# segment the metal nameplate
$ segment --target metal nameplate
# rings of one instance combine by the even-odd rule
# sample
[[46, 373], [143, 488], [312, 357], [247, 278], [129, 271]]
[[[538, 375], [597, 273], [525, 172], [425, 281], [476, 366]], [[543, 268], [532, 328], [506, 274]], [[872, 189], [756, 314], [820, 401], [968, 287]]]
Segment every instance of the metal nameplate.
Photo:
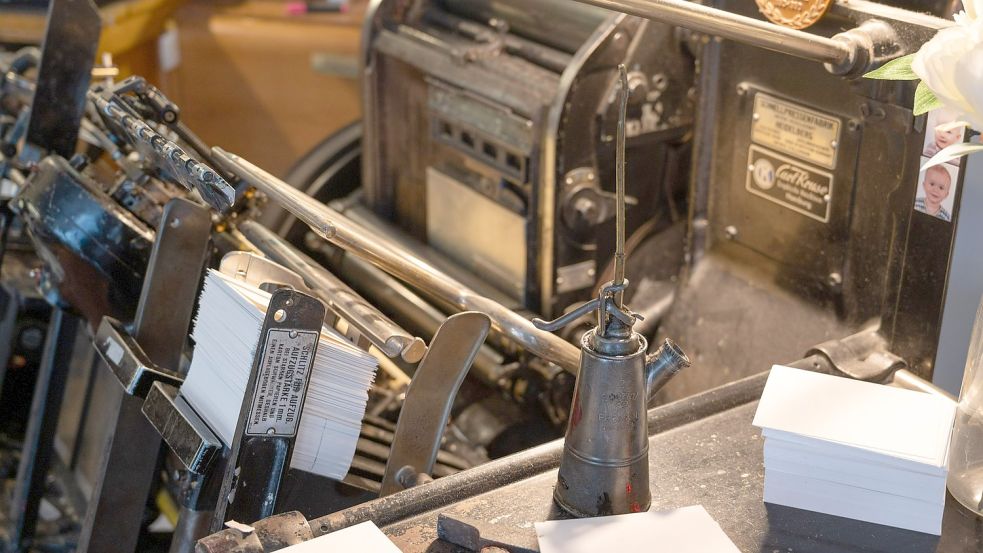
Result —
[[755, 95], [751, 134], [752, 142], [795, 157], [802, 161], [811, 163], [830, 169], [835, 168], [839, 144], [839, 137], [841, 124], [839, 119], [792, 103], [777, 99], [766, 94], [760, 93]]
[[823, 223], [829, 223], [833, 181], [833, 174], [810, 167], [792, 158], [752, 145], [749, 150], [746, 184], [746, 191], [764, 198]]
[[245, 435], [292, 437], [296, 434], [319, 336], [319, 332], [284, 329], [269, 329], [265, 343], [265, 347], [258, 371], [254, 393], [248, 416]]

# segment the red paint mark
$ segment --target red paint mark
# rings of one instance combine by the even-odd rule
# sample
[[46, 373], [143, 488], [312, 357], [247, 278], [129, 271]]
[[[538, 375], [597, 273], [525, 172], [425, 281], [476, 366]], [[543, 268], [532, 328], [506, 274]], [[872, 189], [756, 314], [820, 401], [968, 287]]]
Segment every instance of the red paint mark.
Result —
[[634, 513], [640, 512], [641, 510], [639, 503], [635, 502], [632, 502], [630, 506], [630, 511]]
[[632, 487], [630, 482], [627, 482], [626, 485], [626, 494], [630, 496], [632, 492]]
[[569, 424], [570, 428], [575, 428], [579, 423], [582, 417], [582, 413], [581, 406], [579, 400], [579, 394], [576, 394], [573, 400], [573, 408]]

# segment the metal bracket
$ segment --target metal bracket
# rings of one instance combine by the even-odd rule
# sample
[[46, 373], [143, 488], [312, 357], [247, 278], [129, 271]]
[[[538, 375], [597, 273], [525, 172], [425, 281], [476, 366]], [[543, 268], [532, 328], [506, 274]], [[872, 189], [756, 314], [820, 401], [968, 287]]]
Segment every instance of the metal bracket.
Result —
[[174, 371], [162, 368], [153, 363], [135, 340], [128, 334], [119, 321], [110, 317], [103, 317], [94, 339], [95, 348], [100, 357], [113, 372], [127, 394], [145, 398], [154, 382], [161, 382], [174, 386], [180, 386], [184, 379]]
[[813, 347], [804, 356], [820, 355], [828, 359], [835, 370], [857, 380], [881, 382], [897, 369], [906, 367], [907, 363], [900, 357], [887, 349], [887, 341], [879, 332], [879, 328], [875, 326], [841, 339], [828, 341]]
[[[226, 520], [254, 521], [270, 516], [275, 512], [280, 484], [287, 471], [300, 417], [296, 418], [292, 428], [282, 428], [274, 424], [262, 433], [257, 432], [251, 416], [258, 393], [257, 384], [269, 350], [274, 348], [279, 337], [284, 334], [292, 339], [296, 336], [312, 333], [320, 334], [326, 309], [319, 300], [296, 290], [285, 288], [273, 293], [267, 311], [240, 411], [237, 426], [212, 523], [212, 532], [220, 530]], [[306, 375], [297, 408], [298, 413], [302, 410], [311, 364], [316, 353], [317, 338], [315, 338], [306, 369]]]
[[380, 495], [385, 496], [411, 486], [420, 475], [428, 475], [433, 467], [456, 394], [490, 329], [490, 320], [487, 315], [477, 312], [464, 312], [449, 317], [438, 329], [411, 383], [399, 418], [382, 485]]
[[200, 475], [205, 475], [211, 463], [223, 446], [221, 441], [207, 426], [178, 392], [177, 388], [162, 382], [153, 382], [141, 410], [173, 452], [187, 469], [193, 473]]

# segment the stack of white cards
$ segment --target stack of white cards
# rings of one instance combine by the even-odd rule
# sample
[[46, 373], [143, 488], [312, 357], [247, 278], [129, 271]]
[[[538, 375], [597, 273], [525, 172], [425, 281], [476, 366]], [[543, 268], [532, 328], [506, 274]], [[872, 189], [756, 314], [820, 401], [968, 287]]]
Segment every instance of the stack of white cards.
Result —
[[[206, 277], [192, 334], [195, 344], [194, 354], [188, 376], [181, 388], [181, 393], [209, 426], [227, 446], [233, 441], [237, 423], [266, 311], [271, 295], [259, 289], [234, 280], [216, 271], [209, 271]], [[294, 468], [337, 479], [343, 478], [350, 468], [366, 407], [369, 387], [374, 379], [377, 363], [374, 357], [354, 346], [333, 330], [325, 327], [320, 334], [290, 465]]]
[[753, 424], [761, 428], [764, 442], [765, 481], [764, 501], [829, 514], [939, 535], [945, 499], [949, 439], [955, 412], [955, 403], [940, 396], [774, 365], [760, 401]]

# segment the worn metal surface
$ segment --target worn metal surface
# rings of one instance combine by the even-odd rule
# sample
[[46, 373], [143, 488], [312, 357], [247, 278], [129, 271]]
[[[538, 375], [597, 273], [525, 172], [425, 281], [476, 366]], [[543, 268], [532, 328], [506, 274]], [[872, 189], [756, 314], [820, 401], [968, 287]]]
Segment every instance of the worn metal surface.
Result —
[[408, 283], [431, 290], [463, 310], [473, 310], [486, 313], [501, 332], [526, 349], [573, 372], [577, 371], [578, 359], [576, 348], [561, 339], [537, 329], [524, 317], [488, 298], [475, 293], [464, 285], [440, 271], [427, 262], [389, 240], [352, 221], [328, 207], [313, 201], [310, 197], [236, 155], [214, 147], [215, 158], [228, 170], [267, 194], [308, 225], [321, 237], [367, 260], [393, 275], [405, 279]]
[[297, 369], [304, 372], [303, 389], [298, 392], [297, 411], [301, 412], [309, 381], [310, 365], [313, 361], [325, 313], [325, 306], [315, 298], [290, 288], [283, 288], [272, 293], [264, 320], [242, 402], [233, 442], [229, 447], [228, 458], [211, 527], [212, 531], [221, 528], [226, 520], [253, 521], [272, 515], [279, 502], [279, 487], [289, 467], [289, 456], [292, 449], [299, 417], [295, 418], [292, 428], [276, 426], [267, 434], [251, 432], [254, 425], [252, 414], [261, 395], [258, 385], [261, 370], [267, 370], [270, 365], [263, 362], [271, 354], [276, 334], [284, 333], [286, 340], [301, 339], [305, 334], [314, 334], [314, 343], [304, 366]]
[[176, 143], [161, 135], [115, 95], [108, 92], [90, 91], [87, 96], [110, 127], [119, 131], [146, 160], [156, 166], [162, 177], [180, 184], [188, 189], [197, 191], [210, 206], [221, 213], [228, 210], [235, 201], [235, 189], [217, 172], [188, 154]]
[[69, 159], [74, 152], [81, 119], [85, 108], [86, 94], [89, 85], [101, 28], [101, 19], [98, 11], [90, 0], [64, 0], [50, 2], [40, 64], [26, 137], [27, 143]]
[[52, 315], [31, 403], [30, 415], [18, 466], [16, 479], [10, 500], [10, 529], [9, 546], [15, 551], [30, 545], [37, 529], [41, 502], [47, 488], [48, 471], [51, 466], [59, 413], [66, 386], [70, 363], [75, 347], [76, 335], [82, 327], [82, 321], [77, 316], [56, 308]]
[[388, 460], [380, 495], [388, 495], [412, 485], [399, 476], [406, 467], [415, 475], [431, 475], [458, 391], [490, 329], [490, 320], [484, 313], [464, 312], [449, 317], [438, 329], [426, 354], [415, 372], [401, 410]]
[[[563, 446], [561, 439], [471, 469], [462, 473], [439, 479], [424, 486], [420, 486], [312, 520], [309, 524], [314, 537], [369, 520], [381, 526], [393, 525], [427, 513], [434, 514], [458, 502], [508, 486], [514, 483], [555, 469], [559, 464]], [[754, 400], [763, 390], [766, 374], [762, 374], [648, 411], [648, 428], [651, 433], [663, 432]], [[235, 531], [228, 530], [211, 535], [200, 542], [199, 553], [223, 552], [227, 549], [211, 549], [209, 544], [228, 544], [236, 539]], [[802, 368], [820, 369], [820, 358], [814, 357], [800, 362]]]
[[[761, 500], [764, 475], [760, 432], [750, 424], [757, 403], [752, 402], [653, 436], [650, 440], [653, 500], [652, 510], [663, 510], [698, 504], [706, 508], [741, 551], [748, 553], [782, 551], [838, 553], [868, 552], [899, 553], [976, 553], [983, 547], [983, 529], [976, 518], [948, 497], [941, 537], [867, 523], [765, 503]], [[464, 550], [436, 539], [439, 513], [491, 522], [495, 530], [484, 530], [493, 536], [510, 536], [511, 543], [529, 548], [536, 543], [533, 522], [566, 517], [552, 502], [553, 470], [459, 503], [384, 526], [384, 530], [403, 552], [455, 552]]]
[[127, 394], [145, 398], [152, 384], [159, 381], [174, 386], [179, 386], [183, 380], [177, 373], [160, 367], [153, 363], [135, 340], [128, 334], [119, 321], [105, 316], [97, 329], [93, 342], [96, 350], [107, 367], [112, 370]]
[[243, 235], [265, 255], [299, 275], [312, 292], [324, 301], [329, 309], [348, 323], [390, 358], [401, 358], [408, 363], [416, 363], [423, 357], [427, 347], [424, 341], [399, 327], [373, 305], [365, 300], [342, 281], [264, 226], [253, 222], [246, 222], [239, 226]]
[[42, 288], [55, 303], [69, 303], [94, 326], [107, 314], [128, 323], [133, 318], [154, 238], [152, 229], [117, 204], [103, 192], [99, 184], [76, 170], [62, 157], [50, 156], [42, 160], [12, 205], [24, 221], [45, 265]]
[[222, 449], [222, 442], [204, 423], [187, 402], [179, 395], [176, 388], [160, 382], [155, 382], [150, 389], [142, 408], [143, 413], [158, 432], [163, 440], [189, 471], [201, 475], [205, 474], [213, 459]]
[[[134, 337], [151, 362], [172, 370], [178, 369], [185, 344], [211, 230], [209, 213], [201, 206], [177, 197], [169, 201], [164, 210], [145, 276], [135, 319]], [[79, 540], [79, 551], [95, 553], [130, 553], [134, 550], [143, 525], [144, 510], [156, 475], [155, 471], [161, 447], [160, 435], [142, 413], [143, 399], [129, 395], [119, 386], [112, 390], [109, 424], [113, 430], [108, 434]]]

